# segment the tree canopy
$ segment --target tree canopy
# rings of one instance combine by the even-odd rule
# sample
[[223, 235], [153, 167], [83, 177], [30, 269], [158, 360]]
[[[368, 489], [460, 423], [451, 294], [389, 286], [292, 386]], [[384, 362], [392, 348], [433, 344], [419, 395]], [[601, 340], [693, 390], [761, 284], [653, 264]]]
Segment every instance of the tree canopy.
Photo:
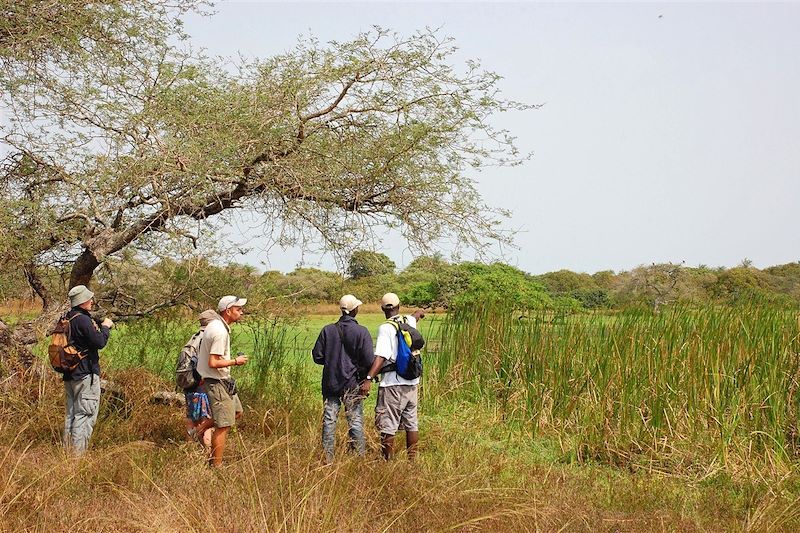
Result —
[[278, 56], [238, 63], [235, 68], [187, 50], [179, 32], [179, 14], [197, 6], [191, 1], [125, 0], [97, 3], [74, 0], [62, 5], [44, 0], [1, 1], [5, 20], [0, 27], [0, 73], [4, 89], [2, 103], [12, 118], [2, 126], [0, 181], [0, 264], [22, 267], [36, 292], [47, 302], [46, 286], [37, 280], [42, 265], [57, 265], [69, 274], [69, 285], [90, 282], [97, 268], [130, 247], [147, 258], [177, 257], [209, 242], [202, 237], [231, 210], [247, 209], [260, 214], [266, 238], [277, 244], [321, 245], [329, 250], [348, 251], [373, 236], [377, 228], [392, 227], [424, 252], [442, 237], [470, 246], [508, 238], [499, 224], [505, 212], [485, 206], [467, 170], [487, 164], [515, 164], [522, 160], [507, 132], [493, 128], [490, 117], [499, 112], [529, 107], [499, 98], [498, 77], [474, 62], [453, 66], [454, 43], [430, 30], [403, 37], [378, 27], [347, 41], [324, 44], [312, 38], [301, 39], [295, 49]]
[[396, 267], [395, 263], [387, 256], [383, 253], [366, 250], [356, 250], [351, 256], [348, 265], [347, 272], [350, 278], [357, 279], [373, 276], [377, 276], [393, 272]]

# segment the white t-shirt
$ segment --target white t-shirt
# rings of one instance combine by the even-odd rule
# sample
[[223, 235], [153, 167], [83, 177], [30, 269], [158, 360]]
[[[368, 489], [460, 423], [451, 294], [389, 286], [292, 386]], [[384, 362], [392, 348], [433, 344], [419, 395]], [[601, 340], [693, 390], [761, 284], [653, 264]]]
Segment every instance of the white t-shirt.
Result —
[[[388, 361], [384, 364], [392, 363], [396, 361], [397, 355], [398, 341], [397, 330], [393, 325], [384, 323], [379, 326], [375, 349], [375, 355], [382, 357]], [[382, 374], [380, 383], [380, 387], [385, 387], [397, 385], [416, 385], [420, 382], [418, 377], [413, 380], [407, 380], [398, 375], [396, 371], [391, 371]], [[407, 324], [416, 329], [416, 319], [410, 315], [405, 315]]]
[[216, 369], [209, 366], [210, 353], [220, 355], [226, 360], [230, 360], [230, 330], [228, 325], [221, 319], [215, 319], [208, 324], [203, 333], [203, 337], [198, 351], [197, 370], [200, 375], [204, 378], [212, 378], [221, 380], [230, 378], [230, 368], [226, 367]]

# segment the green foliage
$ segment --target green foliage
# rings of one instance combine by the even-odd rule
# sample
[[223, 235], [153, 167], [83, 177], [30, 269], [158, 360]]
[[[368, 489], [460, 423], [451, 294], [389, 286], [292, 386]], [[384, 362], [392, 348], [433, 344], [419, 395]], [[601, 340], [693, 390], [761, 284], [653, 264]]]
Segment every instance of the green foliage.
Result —
[[382, 253], [365, 250], [357, 250], [351, 256], [348, 265], [347, 272], [349, 277], [357, 280], [365, 277], [378, 276], [392, 273], [397, 265], [393, 262], [389, 257]]
[[389, 272], [379, 275], [369, 276], [356, 279], [348, 279], [344, 281], [344, 285], [341, 292], [355, 295], [364, 302], [377, 302], [387, 292], [398, 292], [398, 286], [397, 277], [393, 272]]
[[611, 308], [611, 300], [607, 289], [597, 288], [592, 289], [573, 289], [568, 295], [578, 301], [583, 308], [590, 309]]
[[581, 291], [594, 289], [598, 287], [596, 280], [590, 274], [581, 273], [577, 273], [567, 270], [560, 270], [556, 272], [552, 272], [537, 276], [537, 280], [541, 282], [550, 293], [556, 295], [561, 295], [577, 291]]
[[752, 267], [741, 266], [726, 270], [718, 275], [715, 283], [710, 286], [710, 291], [714, 298], [721, 301], [734, 304], [749, 301], [752, 297], [763, 294], [768, 290], [770, 284], [767, 275]]
[[554, 298], [563, 300], [570, 299], [577, 303], [578, 308], [590, 309], [607, 308], [611, 306], [611, 299], [608, 288], [614, 275], [608, 271], [599, 273], [593, 276], [585, 273], [577, 273], [566, 270], [559, 271], [547, 273], [536, 277]]
[[[183, 47], [179, 16], [197, 4], [192, 0], [116, 0], [107, 3], [24, 1], [3, 4], [0, 43], [0, 103], [13, 115], [0, 126], [0, 232], [0, 266], [24, 265], [33, 276], [55, 258], [70, 271], [70, 284], [90, 283], [99, 265], [107, 263], [103, 284], [112, 284], [129, 247], [145, 255], [147, 263], [192, 256], [198, 246], [205, 252], [210, 246], [208, 233], [231, 208], [245, 208], [265, 225], [265, 238], [281, 244], [318, 245], [341, 254], [353, 249], [386, 225], [401, 228], [402, 237], [424, 251], [439, 239], [449, 237], [467, 248], [509, 239], [496, 225], [508, 213], [485, 205], [463, 167], [524, 161], [507, 132], [493, 128], [491, 117], [498, 112], [531, 107], [499, 98], [498, 77], [473, 61], [454, 68], [452, 41], [428, 30], [405, 37], [377, 28], [348, 40], [323, 44], [312, 38], [301, 40], [296, 48], [274, 57], [238, 62], [233, 70], [228, 60], [207, 58]], [[388, 274], [394, 268], [383, 254], [373, 253], [370, 261], [352, 265], [354, 278]]]
[[418, 282], [404, 288], [399, 295], [401, 301], [411, 305], [425, 308], [430, 307], [435, 307], [442, 304], [438, 298], [437, 284], [433, 281], [426, 282]]
[[285, 297], [302, 303], [335, 302], [340, 299], [344, 280], [341, 275], [314, 268], [299, 268], [277, 281], [277, 287]]
[[598, 287], [603, 288], [609, 290], [613, 287], [616, 277], [613, 271], [609, 270], [600, 271], [592, 275], [593, 280]]
[[459, 308], [495, 302], [501, 302], [518, 309], [529, 309], [545, 307], [551, 304], [552, 300], [543, 287], [529, 275], [514, 267], [502, 263], [486, 264], [468, 262], [457, 265], [445, 272], [439, 282], [439, 298], [448, 307]]

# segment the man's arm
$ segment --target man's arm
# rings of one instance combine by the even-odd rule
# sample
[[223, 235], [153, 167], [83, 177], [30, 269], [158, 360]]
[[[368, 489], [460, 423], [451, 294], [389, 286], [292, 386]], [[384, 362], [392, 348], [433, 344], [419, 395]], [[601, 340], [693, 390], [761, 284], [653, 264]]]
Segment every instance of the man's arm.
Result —
[[326, 328], [323, 328], [320, 333], [316, 342], [312, 350], [312, 356], [315, 363], [320, 365], [324, 365], [325, 361], [326, 332]]
[[379, 372], [385, 363], [386, 359], [380, 356], [376, 355], [374, 361], [367, 374], [367, 378], [362, 382], [360, 386], [360, 390], [361, 394], [365, 396], [368, 395], [372, 382]]
[[243, 365], [247, 363], [248, 359], [247, 355], [240, 355], [233, 359], [225, 359], [223, 355], [217, 354], [210, 354], [209, 359], [209, 367], [215, 369], [224, 368], [226, 367]]
[[101, 326], [97, 326], [93, 320], [89, 317], [84, 315], [78, 315], [72, 320], [76, 321], [76, 328], [80, 336], [85, 343], [87, 348], [101, 349], [104, 348], [110, 335], [109, 323], [113, 324], [109, 319], [105, 319]]
[[375, 357], [374, 347], [371, 336], [365, 327], [361, 333], [358, 356], [361, 368], [366, 368], [371, 369], [374, 363]]

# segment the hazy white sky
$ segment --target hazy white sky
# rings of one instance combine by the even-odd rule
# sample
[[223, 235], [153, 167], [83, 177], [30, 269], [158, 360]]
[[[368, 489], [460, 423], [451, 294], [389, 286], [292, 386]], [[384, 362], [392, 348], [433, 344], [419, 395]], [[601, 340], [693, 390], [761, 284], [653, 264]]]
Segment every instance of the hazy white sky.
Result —
[[[322, 41], [346, 40], [376, 24], [405, 34], [426, 27], [439, 27], [460, 46], [459, 59], [474, 58], [503, 76], [504, 97], [544, 105], [540, 110], [501, 115], [496, 123], [511, 130], [523, 151], [534, 151], [534, 157], [520, 168], [488, 169], [474, 176], [488, 204], [513, 210], [508, 227], [520, 230], [516, 250], [506, 250], [503, 260], [534, 274], [565, 268], [577, 271], [624, 270], [652, 262], [685, 261], [687, 265], [734, 266], [747, 257], [758, 267], [800, 260], [800, 8], [800, 4], [707, 4], [369, 3], [287, 3], [221, 2], [211, 18], [190, 17], [186, 25], [194, 43], [220, 55], [266, 56], [292, 48], [300, 34], [313, 34]], [[292, 270], [299, 262], [334, 270], [333, 258], [274, 248], [264, 253], [253, 240], [254, 251], [238, 259], [265, 269]], [[402, 267], [413, 258], [402, 244], [380, 249]]]

